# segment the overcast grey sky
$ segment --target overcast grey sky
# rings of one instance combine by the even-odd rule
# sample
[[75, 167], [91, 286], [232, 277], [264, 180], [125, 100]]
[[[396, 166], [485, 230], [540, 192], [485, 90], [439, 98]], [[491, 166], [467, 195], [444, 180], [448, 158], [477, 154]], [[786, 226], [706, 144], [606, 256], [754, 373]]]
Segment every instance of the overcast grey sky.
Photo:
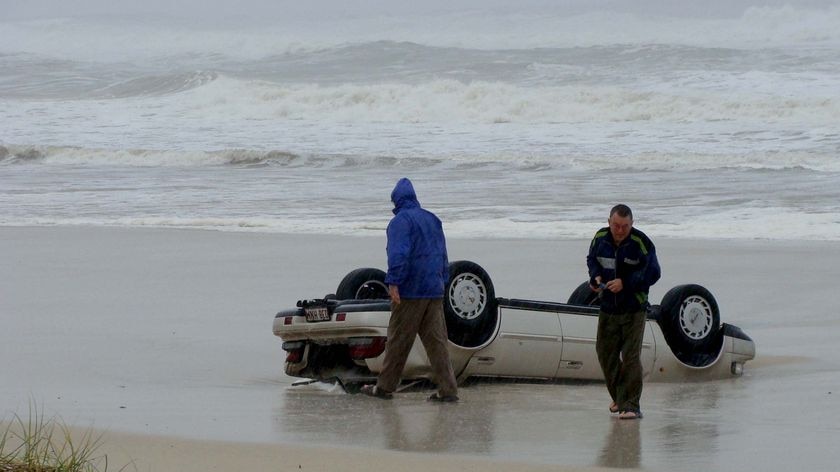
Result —
[[0, 0], [0, 21], [42, 18], [100, 16], [141, 16], [221, 20], [227, 18], [258, 19], [263, 20], [282, 19], [357, 16], [417, 14], [465, 10], [550, 11], [555, 14], [565, 12], [571, 14], [594, 10], [638, 11], [646, 14], [655, 13], [670, 15], [705, 16], [738, 16], [749, 5], [778, 6], [788, 4], [823, 8], [827, 6], [840, 4], [840, 0], [463, 0], [167, 0]]

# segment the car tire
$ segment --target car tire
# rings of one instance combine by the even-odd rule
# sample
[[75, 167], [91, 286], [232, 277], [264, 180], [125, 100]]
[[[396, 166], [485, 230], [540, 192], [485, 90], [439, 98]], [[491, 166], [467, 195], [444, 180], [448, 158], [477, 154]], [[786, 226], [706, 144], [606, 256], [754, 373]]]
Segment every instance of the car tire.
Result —
[[676, 286], [669, 290], [662, 299], [659, 315], [666, 337], [670, 339], [670, 343], [684, 352], [699, 351], [709, 347], [717, 337], [720, 326], [720, 315], [717, 303], [712, 294], [704, 287], [694, 284]]
[[599, 293], [592, 290], [588, 281], [581, 284], [573, 291], [568, 300], [567, 304], [571, 305], [586, 306], [600, 306], [598, 294]]
[[449, 340], [460, 347], [476, 347], [488, 340], [493, 333], [498, 317], [494, 286], [489, 275], [480, 265], [470, 261], [456, 261], [449, 264], [449, 279], [445, 287], [444, 302], [444, 310]]
[[339, 300], [352, 299], [389, 299], [388, 286], [385, 283], [385, 272], [379, 269], [373, 268], [359, 268], [350, 272], [343, 278], [339, 284], [334, 297]]
[[464, 326], [479, 326], [496, 307], [494, 287], [488, 273], [479, 265], [470, 261], [456, 261], [449, 264], [449, 280], [446, 286], [445, 300], [444, 307], [446, 315]]

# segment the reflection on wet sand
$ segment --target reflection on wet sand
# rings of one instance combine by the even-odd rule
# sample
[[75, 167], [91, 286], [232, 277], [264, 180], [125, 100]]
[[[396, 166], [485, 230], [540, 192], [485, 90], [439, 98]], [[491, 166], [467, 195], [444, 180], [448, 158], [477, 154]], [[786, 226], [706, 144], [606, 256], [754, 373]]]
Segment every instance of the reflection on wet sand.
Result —
[[408, 410], [399, 405], [390, 402], [380, 410], [379, 419], [384, 423], [385, 441], [386, 448], [394, 450], [419, 452], [486, 453], [490, 451], [493, 441], [492, 417], [458, 409], [458, 405], [446, 404], [435, 404], [428, 408]]
[[438, 404], [425, 401], [426, 392], [402, 394], [395, 400], [387, 401], [355, 395], [333, 394], [322, 392], [291, 389], [285, 392], [281, 409], [276, 412], [275, 426], [284, 431], [294, 431], [297, 438], [304, 442], [317, 443], [332, 443], [412, 452], [487, 453], [491, 451], [494, 443], [493, 408], [486, 404]]
[[344, 393], [340, 387], [320, 384], [284, 389], [279, 396], [273, 424], [279, 434], [301, 442], [417, 452], [516, 456], [544, 461], [626, 468], [643, 467], [642, 435], [646, 436], [648, 461], [656, 462], [661, 453], [690, 457], [699, 451], [716, 451], [718, 434], [716, 421], [705, 417], [690, 417], [689, 411], [715, 412], [718, 408], [721, 387], [715, 383], [697, 384], [659, 384], [647, 386], [643, 398], [648, 413], [642, 421], [622, 421], [604, 411], [602, 385], [485, 384], [464, 390], [461, 402], [455, 405], [429, 403], [425, 399], [429, 391], [410, 391], [399, 394], [394, 400], [388, 401]]
[[636, 468], [640, 467], [641, 463], [642, 450], [640, 428], [641, 421], [630, 421], [614, 418], [609, 432], [607, 436], [600, 454], [597, 465], [605, 467], [618, 468]]
[[690, 458], [700, 453], [713, 455], [719, 448], [719, 423], [723, 420], [720, 416], [720, 384], [716, 382], [709, 382], [663, 387], [657, 386], [657, 391], [653, 393], [654, 402], [652, 406], [664, 414], [655, 436], [658, 448], [676, 457], [680, 456]]
[[737, 403], [752, 396], [742, 381], [674, 384], [646, 384], [642, 399], [645, 418], [638, 421], [620, 420], [606, 411], [607, 395], [602, 384], [485, 383], [462, 388], [462, 401], [457, 404], [435, 404], [425, 400], [431, 390], [414, 390], [401, 393], [389, 401], [344, 393], [340, 387], [326, 384], [285, 388], [278, 391], [272, 423], [278, 438], [310, 444], [325, 444], [409, 452], [477, 455], [551, 464], [671, 470], [677, 465], [683, 469], [699, 470], [707, 466], [731, 465], [739, 459], [739, 448], [730, 446], [741, 437], [729, 431], [738, 421]]

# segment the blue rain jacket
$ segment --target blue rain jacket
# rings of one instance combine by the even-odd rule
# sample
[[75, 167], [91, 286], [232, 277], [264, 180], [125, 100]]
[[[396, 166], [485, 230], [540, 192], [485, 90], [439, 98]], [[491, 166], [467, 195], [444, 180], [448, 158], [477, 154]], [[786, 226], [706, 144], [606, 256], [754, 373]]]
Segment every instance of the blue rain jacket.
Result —
[[418, 202], [411, 180], [402, 177], [397, 183], [391, 195], [391, 199], [395, 207], [393, 211], [394, 215], [387, 228], [387, 245], [388, 269], [385, 280], [386, 284], [398, 286], [401, 298], [409, 299], [430, 298], [443, 298], [444, 288], [449, 276], [447, 251], [441, 220], [432, 213], [422, 208]]
[[632, 313], [645, 309], [649, 306], [648, 297], [649, 288], [660, 278], [661, 272], [653, 242], [642, 232], [633, 227], [627, 238], [616, 246], [608, 226], [599, 230], [592, 240], [587, 258], [590, 280], [590, 284], [595, 285], [595, 277], [600, 276], [603, 283], [618, 278], [622, 280], [623, 290], [615, 294], [604, 289], [600, 298], [602, 311], [613, 314]]

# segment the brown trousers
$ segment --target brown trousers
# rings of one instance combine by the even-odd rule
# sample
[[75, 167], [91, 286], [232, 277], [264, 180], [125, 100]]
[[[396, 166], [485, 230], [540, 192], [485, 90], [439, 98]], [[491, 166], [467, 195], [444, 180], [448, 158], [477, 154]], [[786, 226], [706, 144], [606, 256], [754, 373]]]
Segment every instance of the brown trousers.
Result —
[[599, 313], [596, 347], [597, 356], [602, 369], [610, 396], [616, 403], [620, 411], [640, 411], [640, 400], [643, 384], [643, 371], [640, 357], [645, 326], [646, 314], [644, 310], [636, 313], [617, 314]]
[[447, 334], [443, 311], [443, 299], [402, 299], [400, 304], [392, 303], [383, 368], [377, 380], [377, 387], [385, 391], [392, 392], [398, 387], [409, 354], [416, 336], [419, 336], [431, 364], [433, 380], [436, 384], [440, 396], [457, 395], [457, 386], [447, 347]]

